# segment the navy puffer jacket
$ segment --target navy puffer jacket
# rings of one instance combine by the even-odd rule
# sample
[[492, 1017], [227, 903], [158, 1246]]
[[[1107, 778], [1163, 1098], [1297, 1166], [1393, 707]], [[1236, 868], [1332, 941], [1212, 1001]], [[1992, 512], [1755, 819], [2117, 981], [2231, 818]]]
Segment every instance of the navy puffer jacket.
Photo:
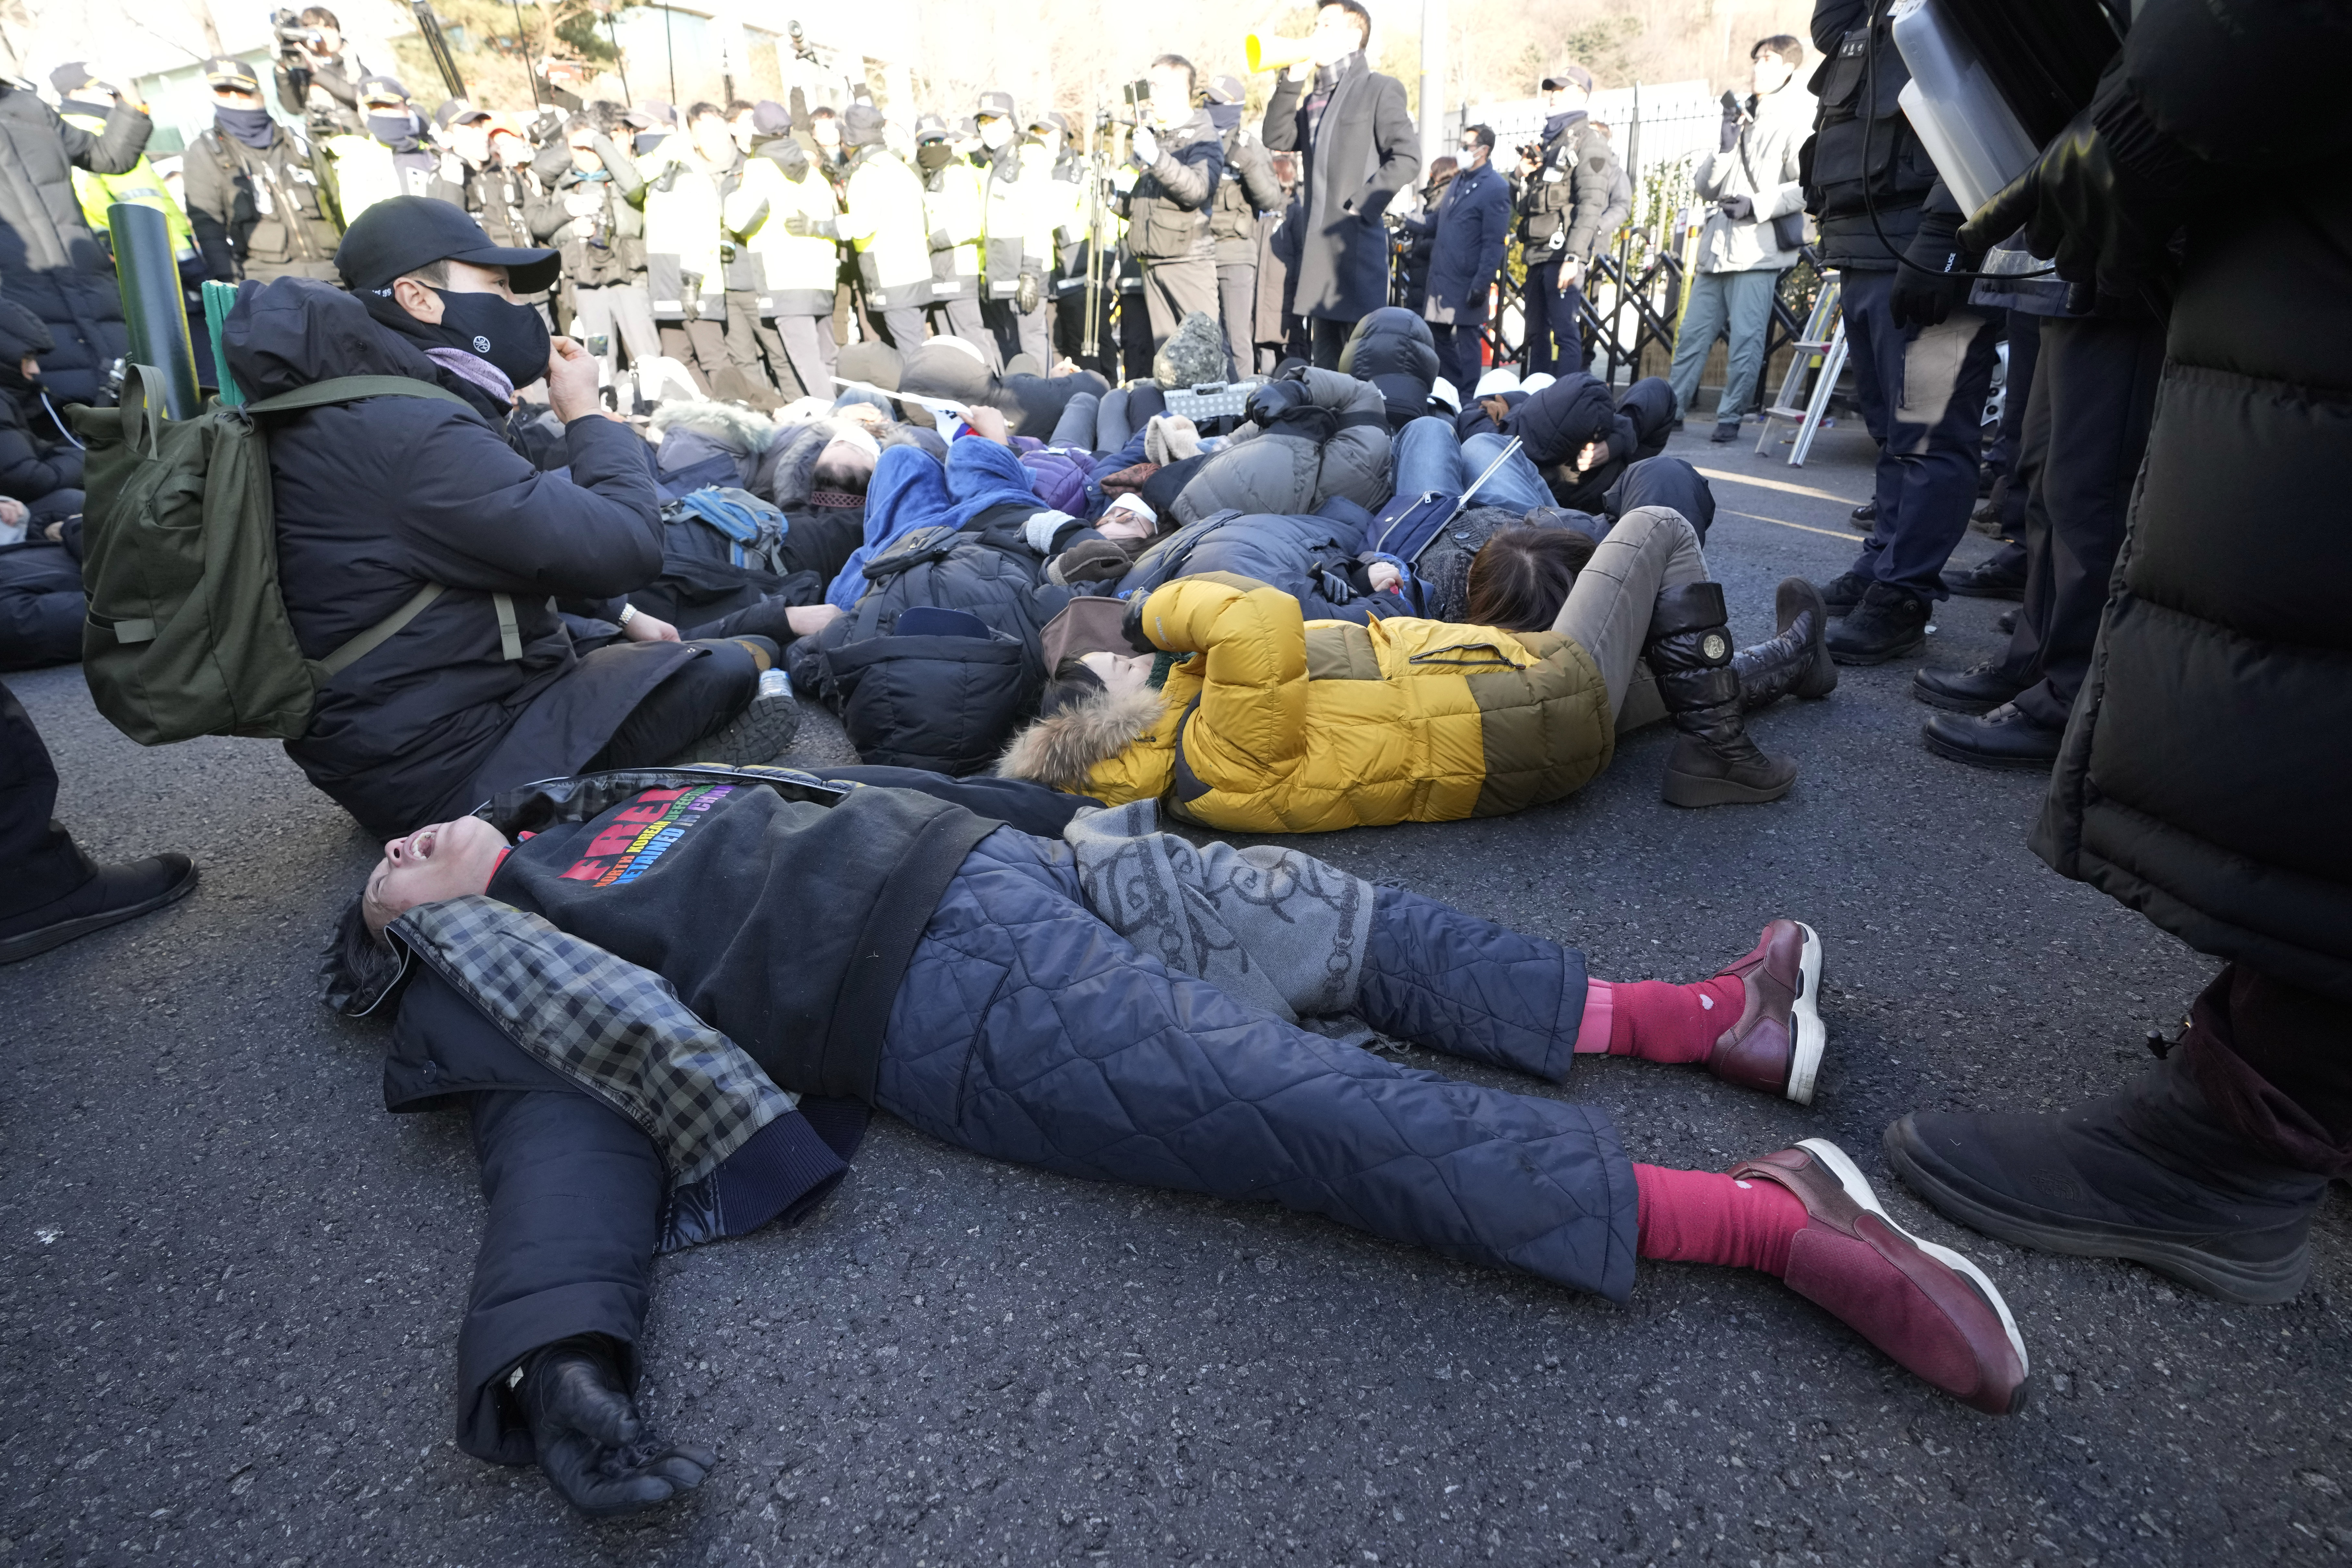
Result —
[[1363, 624], [1390, 614], [1409, 613], [1402, 600], [1360, 591], [1349, 574], [1364, 547], [1370, 517], [1352, 503], [1335, 497], [1318, 513], [1281, 515], [1222, 512], [1185, 526], [1145, 551], [1118, 584], [1118, 595], [1147, 594], [1173, 578], [1223, 572], [1268, 584], [1298, 599], [1307, 619], [1339, 619]]

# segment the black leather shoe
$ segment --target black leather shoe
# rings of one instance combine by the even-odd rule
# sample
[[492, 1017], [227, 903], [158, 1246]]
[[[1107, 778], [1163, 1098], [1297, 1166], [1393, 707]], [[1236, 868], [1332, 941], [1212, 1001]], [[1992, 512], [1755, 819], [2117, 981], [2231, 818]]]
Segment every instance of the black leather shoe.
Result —
[[1969, 597], [2021, 601], [2026, 579], [2022, 561], [2011, 562], [2008, 552], [2002, 552], [1966, 573], [1944, 577], [1945, 587], [1953, 594]]
[[97, 875], [68, 896], [0, 923], [0, 964], [28, 958], [81, 936], [154, 910], [187, 894], [199, 879], [197, 868], [185, 855], [165, 854], [126, 864], [100, 867]]
[[2059, 752], [2063, 731], [2037, 723], [2009, 702], [1977, 716], [1950, 713], [1933, 715], [1923, 726], [1923, 738], [1930, 750], [1948, 757], [1982, 767], [2048, 772]]
[[2270, 1163], [2218, 1121], [2176, 1052], [2115, 1097], [2056, 1114], [1913, 1113], [1892, 1124], [1882, 1141], [1889, 1164], [1915, 1194], [1956, 1222], [2014, 1245], [2079, 1256], [2131, 1259], [2227, 1300], [2274, 1304], [2297, 1295], [2312, 1269], [2307, 1230], [2326, 1185], [2325, 1178]]
[[1709, 437], [1711, 444], [1727, 444], [1738, 439], [1740, 432], [1741, 425], [1739, 420], [1718, 421]]
[[1923, 647], [1931, 609], [1930, 602], [1909, 591], [1882, 583], [1873, 583], [1860, 603], [1831, 629], [1825, 641], [1832, 658], [1843, 665], [1875, 665], [1912, 654]]
[[1995, 626], [2002, 635], [2013, 635], [2016, 630], [2020, 612], [2016, 610], [2001, 612], [1996, 618]]
[[1876, 509], [1874, 500], [1853, 508], [1850, 515], [1853, 525], [1861, 531], [1869, 532], [1874, 531]]
[[1821, 596], [1829, 616], [1833, 619], [1844, 616], [1861, 601], [1872, 584], [1872, 580], [1849, 571], [1828, 582], [1818, 585]]
[[1912, 695], [1918, 700], [1934, 708], [1964, 714], [1981, 714], [2012, 700], [2026, 685], [2009, 672], [2002, 660], [1993, 659], [1962, 669], [1923, 668], [1915, 672]]

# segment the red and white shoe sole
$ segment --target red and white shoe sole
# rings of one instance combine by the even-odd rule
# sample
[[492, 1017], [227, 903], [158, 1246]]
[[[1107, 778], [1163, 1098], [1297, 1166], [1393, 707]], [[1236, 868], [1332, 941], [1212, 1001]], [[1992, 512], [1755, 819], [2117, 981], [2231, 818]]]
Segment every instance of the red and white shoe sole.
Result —
[[1826, 1049], [1826, 1032], [1817, 1006], [1823, 961], [1823, 944], [1813, 928], [1801, 921], [1795, 922], [1803, 934], [1800, 986], [1790, 1016], [1793, 1044], [1786, 1096], [1792, 1102], [1810, 1105], [1813, 1097], [1819, 1068]]
[[1813, 1138], [1797, 1143], [1835, 1175], [1850, 1198], [1872, 1213], [1928, 1257], [1963, 1276], [1996, 1312], [2006, 1335], [2018, 1358], [2021, 1373], [2031, 1374], [2030, 1358], [2017, 1324], [2000, 1292], [1979, 1267], [1958, 1252], [1922, 1239], [1894, 1221], [1856, 1164], [1842, 1149], [1827, 1139]]

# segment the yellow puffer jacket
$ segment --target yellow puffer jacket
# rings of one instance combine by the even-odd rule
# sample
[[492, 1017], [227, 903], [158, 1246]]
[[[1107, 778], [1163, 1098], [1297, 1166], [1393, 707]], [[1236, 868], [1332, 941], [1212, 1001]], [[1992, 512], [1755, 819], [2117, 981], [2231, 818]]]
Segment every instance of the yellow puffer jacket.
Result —
[[1608, 765], [1615, 730], [1601, 674], [1585, 650], [1566, 637], [1406, 618], [1307, 622], [1292, 596], [1245, 578], [1215, 573], [1166, 583], [1145, 601], [1140, 624], [1155, 646], [1187, 658], [1171, 671], [1163, 689], [1076, 703], [1039, 721], [1016, 737], [999, 770], [1117, 804], [1164, 795], [1175, 815], [1222, 830], [1286, 833], [1505, 814], [1571, 794]]

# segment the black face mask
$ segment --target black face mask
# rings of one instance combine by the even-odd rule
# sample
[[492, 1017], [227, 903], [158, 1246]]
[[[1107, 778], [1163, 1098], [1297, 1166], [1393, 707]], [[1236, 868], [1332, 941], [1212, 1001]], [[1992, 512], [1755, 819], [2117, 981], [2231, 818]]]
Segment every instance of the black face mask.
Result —
[[449, 344], [478, 355], [500, 371], [518, 387], [529, 384], [545, 375], [551, 353], [551, 331], [534, 306], [511, 302], [493, 293], [456, 293], [436, 289], [445, 307], [438, 329]]
[[934, 171], [943, 168], [954, 159], [953, 149], [946, 142], [929, 142], [919, 145], [917, 151], [917, 162], [924, 171]]
[[416, 121], [413, 113], [402, 112], [370, 112], [365, 117], [368, 131], [372, 137], [396, 153], [415, 152], [419, 148]]

